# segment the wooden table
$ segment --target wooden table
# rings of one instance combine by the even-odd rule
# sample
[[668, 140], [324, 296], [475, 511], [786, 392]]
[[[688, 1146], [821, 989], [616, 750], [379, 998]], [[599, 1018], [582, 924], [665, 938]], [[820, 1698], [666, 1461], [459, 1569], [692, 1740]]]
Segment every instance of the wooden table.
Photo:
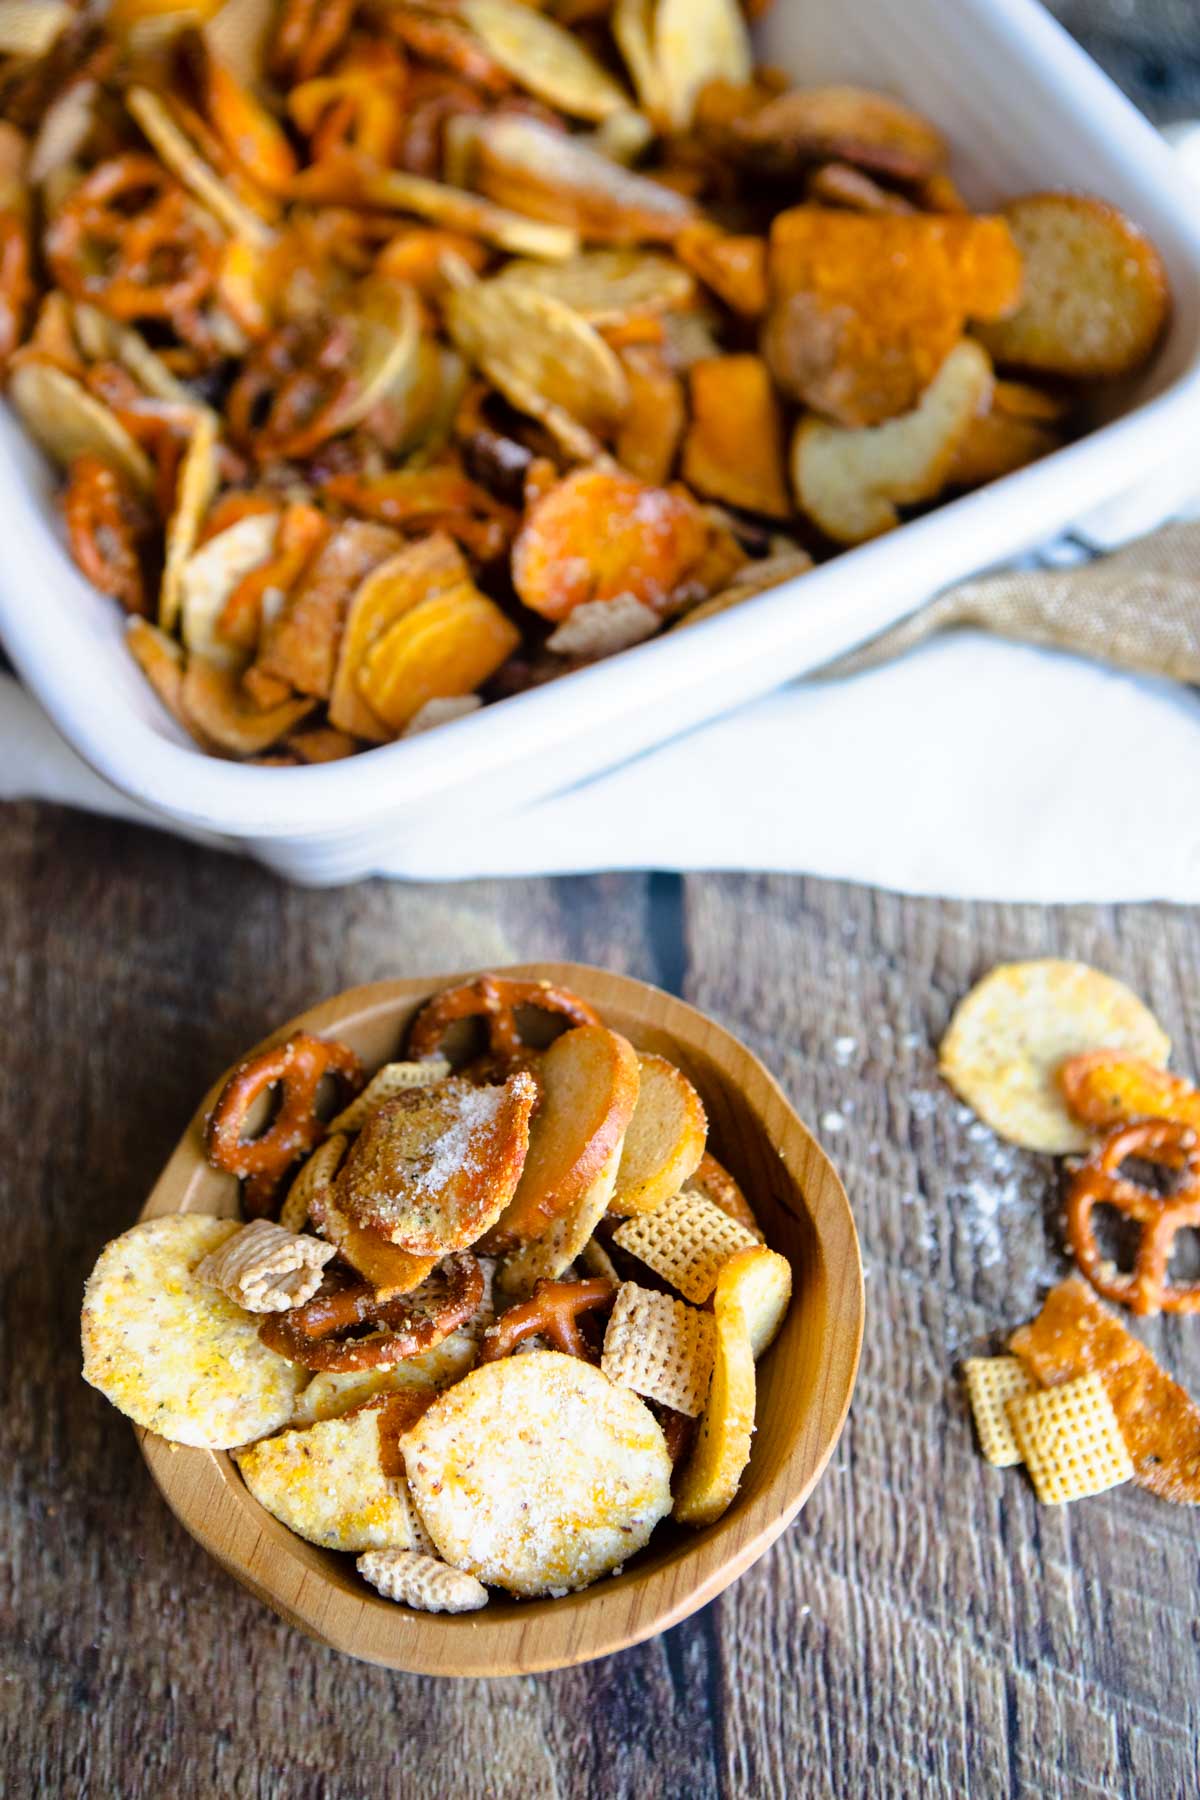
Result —
[[[9, 1076], [0, 1089], [4, 1551], [0, 1604], [0, 1789], [10, 1796], [448, 1796], [681, 1796], [1181, 1794], [1200, 1788], [1200, 1516], [1130, 1488], [1061, 1512], [1038, 1508], [1021, 1472], [990, 1470], [976, 1454], [957, 1369], [963, 1356], [1000, 1342], [1064, 1268], [1053, 1170], [992, 1140], [937, 1082], [934, 1048], [955, 998], [997, 959], [1051, 953], [1087, 958], [1123, 976], [1152, 1004], [1176, 1040], [1179, 1067], [1200, 1070], [1200, 915], [1171, 907], [1036, 909], [911, 901], [843, 885], [787, 878], [642, 876], [313, 893], [288, 889], [260, 870], [143, 832], [40, 806], [0, 808], [0, 977]], [[378, 977], [561, 954], [655, 979], [712, 1012], [765, 1057], [840, 1162], [857, 1216], [868, 1277], [868, 1325], [857, 1397], [834, 1463], [792, 1530], [727, 1596], [665, 1637], [602, 1664], [537, 1679], [441, 1684], [353, 1665], [285, 1628], [209, 1563], [158, 1502], [124, 1422], [77, 1377], [80, 1287], [102, 1241], [129, 1224], [200, 1093], [224, 1064], [277, 1021], [337, 987]], [[1145, 103], [1200, 110], [1193, 0], [1144, 0], [1141, 8], [1063, 0], [1061, 9]], [[1168, 1364], [1200, 1393], [1200, 1321], [1143, 1329]]]

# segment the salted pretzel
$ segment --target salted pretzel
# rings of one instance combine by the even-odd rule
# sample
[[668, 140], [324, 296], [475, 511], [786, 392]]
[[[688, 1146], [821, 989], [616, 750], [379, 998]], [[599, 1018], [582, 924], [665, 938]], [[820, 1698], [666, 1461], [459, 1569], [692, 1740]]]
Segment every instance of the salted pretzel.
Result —
[[269, 55], [270, 71], [283, 83], [303, 82], [317, 75], [346, 38], [355, 9], [355, 0], [287, 0], [273, 35]]
[[[206, 1153], [214, 1166], [245, 1179], [243, 1202], [247, 1217], [262, 1217], [272, 1211], [287, 1172], [298, 1158], [310, 1152], [325, 1134], [326, 1127], [316, 1110], [316, 1095], [323, 1077], [334, 1076], [345, 1102], [361, 1091], [365, 1078], [360, 1058], [347, 1045], [303, 1032], [242, 1062], [230, 1075], [210, 1115], [206, 1131]], [[278, 1086], [282, 1090], [278, 1112], [267, 1129], [257, 1138], [245, 1140], [242, 1135], [249, 1110], [267, 1089]]]
[[[1190, 1127], [1177, 1121], [1147, 1119], [1123, 1125], [1112, 1131], [1072, 1175], [1067, 1200], [1067, 1233], [1080, 1269], [1098, 1293], [1143, 1315], [1162, 1312], [1183, 1313], [1200, 1311], [1200, 1280], [1171, 1282], [1168, 1269], [1174, 1238], [1180, 1227], [1200, 1225], [1200, 1140]], [[1141, 1235], [1132, 1272], [1120, 1273], [1102, 1255], [1095, 1238], [1091, 1213], [1098, 1204], [1108, 1205], [1140, 1225]], [[1176, 1191], [1163, 1196], [1121, 1175], [1121, 1165], [1130, 1157], [1181, 1173]]]
[[[484, 1274], [476, 1257], [462, 1251], [446, 1258], [423, 1284], [410, 1294], [380, 1302], [371, 1284], [359, 1281], [319, 1295], [303, 1306], [270, 1316], [259, 1331], [261, 1341], [279, 1354], [310, 1369], [327, 1372], [346, 1372], [384, 1366], [426, 1354], [474, 1315], [483, 1300]], [[374, 1328], [365, 1336], [350, 1335], [365, 1325]]]
[[70, 194], [46, 230], [46, 258], [58, 283], [74, 298], [92, 301], [113, 317], [125, 320], [159, 317], [168, 320], [182, 336], [214, 284], [221, 242], [178, 181], [152, 156], [129, 151], [98, 164]]
[[75, 457], [60, 502], [73, 560], [98, 590], [115, 598], [130, 614], [145, 614], [148, 610], [139, 539], [148, 524], [143, 507], [112, 465], [90, 451]]
[[526, 981], [485, 974], [469, 983], [438, 993], [421, 1008], [410, 1027], [408, 1053], [415, 1061], [437, 1055], [446, 1032], [455, 1021], [476, 1016], [486, 1019], [489, 1055], [481, 1074], [500, 1074], [526, 1064], [533, 1050], [520, 1035], [516, 1015], [519, 1008], [527, 1007], [564, 1017], [570, 1026], [599, 1025], [601, 1021], [592, 1008], [575, 994], [544, 981]]
[[353, 335], [347, 320], [336, 319], [286, 323], [253, 350], [227, 395], [226, 410], [230, 433], [260, 461], [307, 457], [339, 429], [347, 401], [356, 388], [352, 363]]
[[583, 1315], [611, 1303], [616, 1293], [616, 1285], [604, 1276], [575, 1281], [539, 1280], [528, 1300], [508, 1310], [483, 1334], [479, 1361], [490, 1362], [512, 1355], [520, 1343], [532, 1336], [543, 1336], [557, 1349], [572, 1356], [594, 1361], [591, 1349], [579, 1328], [578, 1320]]

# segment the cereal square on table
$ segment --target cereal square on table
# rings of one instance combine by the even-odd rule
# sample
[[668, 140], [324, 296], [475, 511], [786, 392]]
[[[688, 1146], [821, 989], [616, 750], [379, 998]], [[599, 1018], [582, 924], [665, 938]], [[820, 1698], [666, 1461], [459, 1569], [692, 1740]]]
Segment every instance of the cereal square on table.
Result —
[[647, 1399], [652, 1399], [693, 1418], [701, 1412], [709, 1384], [714, 1352], [713, 1316], [669, 1295], [627, 1281], [621, 1285], [605, 1332], [601, 1368], [610, 1379]]
[[1099, 1374], [1092, 1372], [1071, 1382], [1010, 1399], [1006, 1409], [1020, 1452], [1030, 1472], [1039, 1499], [1046, 1504], [1058, 1504], [1098, 1494], [1132, 1479], [1135, 1470], [1115, 1413]]
[[1022, 1455], [1005, 1409], [1008, 1401], [1036, 1390], [1037, 1384], [1018, 1357], [1007, 1355], [986, 1358], [969, 1358], [965, 1363], [965, 1379], [982, 1452], [987, 1461], [997, 1467], [1013, 1466], [1022, 1462]]
[[651, 1212], [630, 1217], [614, 1233], [614, 1242], [639, 1259], [694, 1303], [701, 1304], [712, 1294], [721, 1266], [739, 1250], [756, 1245], [755, 1236], [702, 1195], [683, 1190]]

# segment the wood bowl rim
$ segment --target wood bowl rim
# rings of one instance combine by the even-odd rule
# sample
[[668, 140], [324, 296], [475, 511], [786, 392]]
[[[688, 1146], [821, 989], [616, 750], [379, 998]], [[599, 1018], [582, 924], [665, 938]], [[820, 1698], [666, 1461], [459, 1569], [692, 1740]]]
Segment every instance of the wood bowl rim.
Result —
[[[772, 1137], [820, 1250], [828, 1325], [820, 1344], [811, 1405], [789, 1427], [789, 1448], [763, 1488], [658, 1567], [639, 1568], [565, 1598], [524, 1603], [519, 1614], [416, 1615], [372, 1593], [351, 1570], [344, 1583], [319, 1565], [337, 1554], [306, 1543], [263, 1510], [246, 1489], [227, 1452], [175, 1446], [141, 1427], [133, 1427], [152, 1478], [176, 1519], [225, 1570], [280, 1617], [323, 1645], [364, 1661], [407, 1672], [472, 1678], [544, 1672], [614, 1654], [674, 1626], [716, 1597], [763, 1554], [795, 1518], [829, 1462], [849, 1411], [861, 1350], [866, 1302], [858, 1240], [846, 1191], [832, 1163], [761, 1061], [726, 1029], [688, 1003], [638, 978], [575, 962], [540, 961], [495, 967], [491, 972], [572, 987], [599, 1007], [615, 1003], [685, 1045], [702, 1046], [732, 1088], [729, 1062], [741, 1062], [740, 1091], [762, 1130], [769, 1110]], [[405, 1008], [482, 970], [377, 981], [343, 990], [288, 1020], [245, 1054], [251, 1055], [299, 1030], [329, 1032]], [[149, 1195], [138, 1220], [188, 1209], [188, 1191], [208, 1170], [203, 1151], [203, 1122], [229, 1074], [227, 1069], [207, 1092]], [[819, 1170], [823, 1189], [819, 1215], [806, 1200], [799, 1166], [804, 1164], [808, 1184]], [[386, 1623], [387, 1644], [360, 1641], [371, 1615]]]

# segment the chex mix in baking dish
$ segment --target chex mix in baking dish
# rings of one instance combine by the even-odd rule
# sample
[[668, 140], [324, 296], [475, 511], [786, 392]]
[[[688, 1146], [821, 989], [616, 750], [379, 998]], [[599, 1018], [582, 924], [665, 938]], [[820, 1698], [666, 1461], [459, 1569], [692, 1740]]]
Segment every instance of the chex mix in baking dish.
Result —
[[[551, 985], [486, 976], [431, 998], [411, 1024], [404, 1060], [385, 1064], [368, 1080], [353, 1050], [304, 1032], [243, 1062], [228, 1079], [206, 1123], [208, 1159], [240, 1181], [242, 1219], [188, 1213], [148, 1219], [105, 1247], [86, 1287], [82, 1327], [85, 1378], [137, 1423], [175, 1443], [231, 1450], [250, 1493], [281, 1522], [310, 1542], [355, 1555], [363, 1577], [388, 1598], [425, 1610], [469, 1610], [486, 1605], [489, 1587], [517, 1596], [562, 1595], [622, 1569], [666, 1517], [697, 1527], [718, 1520], [735, 1498], [750, 1456], [756, 1404], [756, 1364], [781, 1326], [793, 1292], [790, 1262], [769, 1247], [734, 1177], [707, 1151], [705, 1107], [689, 1079], [663, 1056], [639, 1053], [576, 995]], [[455, 1069], [443, 1056], [448, 1031], [472, 1017], [487, 1022], [487, 1050]], [[531, 1007], [565, 1026], [546, 1048], [533, 1048], [519, 1033]], [[324, 1121], [315, 1102], [329, 1083], [341, 1109]]]
[[1200, 1505], [1200, 1408], [1103, 1301], [1112, 1301], [1139, 1316], [1200, 1314], [1200, 1090], [1166, 1068], [1171, 1042], [1149, 1009], [1122, 983], [1085, 964], [1049, 959], [998, 966], [959, 1004], [940, 1047], [941, 1073], [996, 1134], [1025, 1149], [1064, 1157], [1065, 1242], [1078, 1270], [1050, 1291], [1038, 1317], [1012, 1333], [1006, 1355], [969, 1358], [963, 1369], [983, 1455], [999, 1468], [1024, 1462], [1040, 1500], [1052, 1504], [1091, 1496], [1130, 1480], [1171, 1502]]
[[939, 130], [892, 97], [851, 87], [794, 87], [773, 68], [756, 68], [738, 0], [282, 0], [210, 2], [14, 0], [0, 8], [0, 353], [11, 403], [62, 473], [61, 516], [75, 562], [130, 615], [128, 645], [164, 704], [206, 750], [283, 766], [329, 761], [427, 728], [743, 601], [939, 501], [1027, 465], [1085, 428], [1095, 386], [1142, 368], [1161, 339], [1170, 304], [1163, 262], [1137, 226], [1099, 198], [1040, 193], [977, 216], [956, 190]]

